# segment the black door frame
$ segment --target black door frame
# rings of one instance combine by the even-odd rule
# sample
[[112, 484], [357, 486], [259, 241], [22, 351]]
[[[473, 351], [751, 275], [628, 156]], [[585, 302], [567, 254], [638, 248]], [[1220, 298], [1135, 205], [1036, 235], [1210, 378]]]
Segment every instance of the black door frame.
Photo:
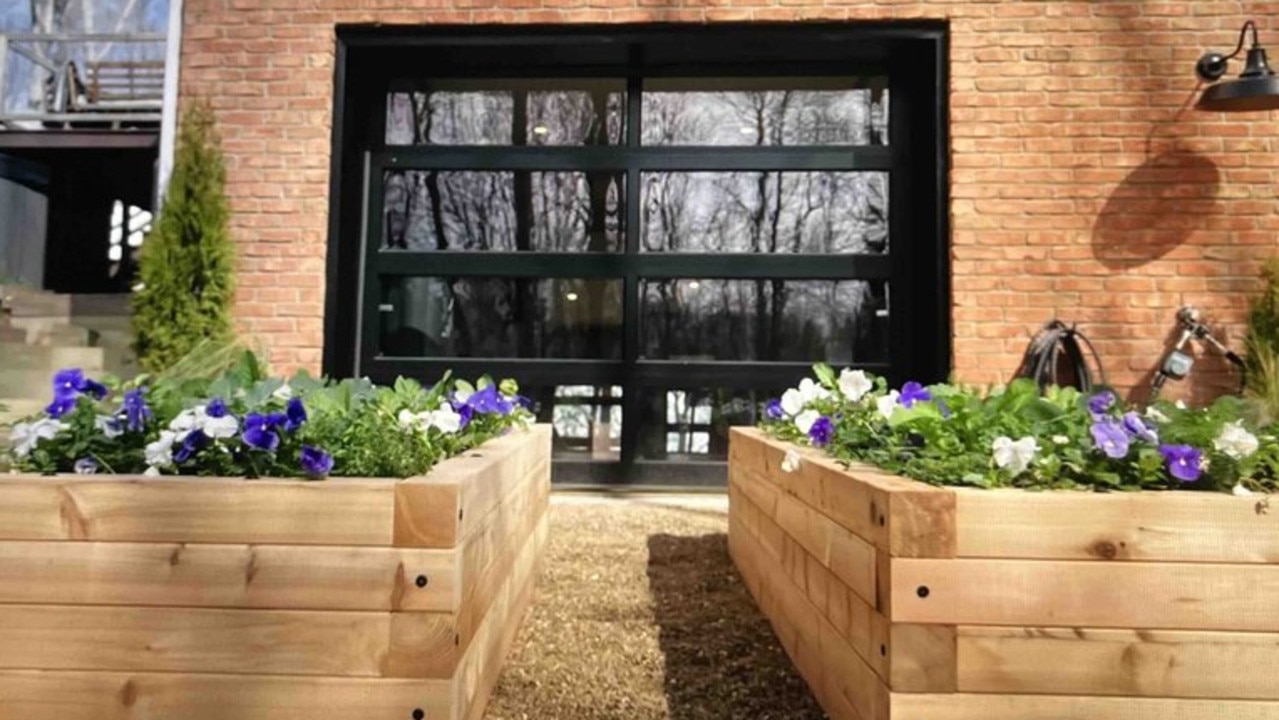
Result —
[[[945, 380], [951, 360], [948, 192], [948, 32], [945, 23], [759, 25], [706, 26], [447, 27], [397, 28], [346, 25], [337, 31], [324, 359], [324, 373], [337, 376], [366, 375], [384, 383], [401, 374], [431, 381], [449, 368], [465, 378], [483, 374], [518, 377], [523, 384], [564, 383], [645, 387], [669, 385], [751, 388], [792, 384], [809, 370], [804, 363], [651, 361], [638, 359], [638, 282], [645, 277], [840, 279], [888, 279], [891, 285], [890, 365], [857, 365], [886, 375], [891, 382]], [[716, 75], [887, 73], [893, 94], [888, 146], [805, 148], [639, 147], [639, 76], [708, 74], [707, 64], [692, 58], [655, 63], [628, 49], [624, 66], [595, 57], [616, 57], [617, 49], [672, 34], [686, 35], [690, 47], [714, 49], [717, 42], [748, 48], [761, 36], [796, 50], [796, 57], [735, 58], [708, 71]], [[889, 194], [890, 253], [886, 256], [813, 256], [651, 255], [638, 253], [640, 171], [645, 170], [891, 170]], [[416, 54], [499, 47], [514, 40], [558, 47], [557, 56], [586, 58], [581, 66], [478, 66], [476, 76], [563, 76], [569, 69], [579, 76], [628, 76], [628, 144], [620, 147], [385, 147], [385, 100], [391, 78]], [[624, 282], [624, 358], [619, 361], [375, 357], [359, 329], [376, 325], [378, 293], [370, 279], [383, 275], [473, 276], [481, 263], [487, 275], [527, 277], [621, 277]], [[365, 208], [380, 208], [382, 170], [383, 169], [613, 170], [626, 173], [627, 253], [574, 256], [570, 268], [554, 253], [378, 253], [381, 213], [365, 217]], [[623, 422], [623, 463], [557, 469], [557, 480], [635, 484], [723, 484], [722, 463], [683, 464], [672, 474], [670, 463], [634, 461], [636, 422]], [[804, 59], [805, 39], [822, 38], [822, 57]], [[640, 393], [625, 391], [626, 416], [634, 418]]]

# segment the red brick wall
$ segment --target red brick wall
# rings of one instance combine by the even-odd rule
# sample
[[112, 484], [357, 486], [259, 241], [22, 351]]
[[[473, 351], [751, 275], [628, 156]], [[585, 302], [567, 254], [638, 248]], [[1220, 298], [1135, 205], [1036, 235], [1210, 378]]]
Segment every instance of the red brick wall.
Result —
[[[1113, 382], [1142, 387], [1161, 355], [1179, 305], [1197, 304], [1238, 348], [1248, 299], [1258, 288], [1259, 262], [1275, 253], [1279, 227], [1279, 126], [1273, 113], [1217, 114], [1195, 112], [1194, 60], [1207, 49], [1231, 50], [1245, 19], [1254, 18], [1279, 63], [1279, 4], [1222, 0], [1008, 0], [839, 2], [835, 0], [236, 0], [187, 0], [181, 82], [184, 98], [209, 97], [221, 123], [241, 269], [237, 314], [243, 329], [264, 339], [278, 370], [319, 367], [322, 343], [335, 24], [706, 22], [730, 21], [948, 19], [952, 25], [951, 63], [954, 369], [961, 380], [988, 384], [1008, 379], [1035, 328], [1054, 315], [1077, 323], [1096, 341]], [[1220, 359], [1204, 358], [1193, 382], [1172, 392], [1204, 398], [1233, 383]]]

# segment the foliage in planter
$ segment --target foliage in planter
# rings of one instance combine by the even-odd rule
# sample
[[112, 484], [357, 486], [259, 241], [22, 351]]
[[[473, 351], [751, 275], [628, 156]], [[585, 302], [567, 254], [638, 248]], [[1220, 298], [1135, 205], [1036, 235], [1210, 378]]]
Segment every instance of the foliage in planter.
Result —
[[[1279, 446], [1274, 425], [1258, 428], [1247, 421], [1243, 400], [1225, 396], [1207, 408], [1193, 409], [1164, 401], [1143, 409], [1128, 407], [1107, 389], [1087, 397], [1073, 388], [1051, 388], [1042, 396], [1034, 383], [1023, 379], [986, 394], [946, 383], [925, 387], [913, 382], [890, 391], [883, 379], [846, 369], [837, 377], [830, 367], [817, 364], [814, 376], [767, 405], [763, 427], [781, 439], [819, 447], [838, 459], [863, 461], [930, 484], [1034, 488], [1090, 488], [1100, 490], [1170, 489], [1177, 488], [1244, 492], [1275, 489], [1279, 471]], [[788, 470], [799, 462], [798, 454], [786, 459]]]
[[1259, 419], [1265, 422], [1279, 421], [1279, 258], [1272, 258], [1265, 265], [1262, 272], [1265, 288], [1262, 294], [1253, 300], [1249, 314], [1246, 340], [1247, 350], [1245, 361], [1247, 376], [1247, 395], [1252, 400]]
[[142, 250], [139, 266], [140, 288], [132, 298], [132, 321], [135, 337], [135, 348], [141, 365], [147, 372], [159, 372], [185, 355], [202, 339], [224, 339], [232, 333], [230, 307], [234, 292], [234, 251], [228, 228], [229, 209], [225, 193], [225, 167], [213, 124], [213, 114], [207, 106], [196, 104], [183, 117], [173, 173], [154, 232], [148, 236]]
[[125, 473], [252, 477], [406, 477], [427, 472], [435, 463], [526, 423], [532, 418], [513, 381], [497, 385], [485, 377], [475, 384], [446, 377], [430, 389], [403, 377], [391, 387], [379, 387], [364, 379], [335, 382], [300, 374], [287, 380], [263, 376], [257, 357], [245, 352], [236, 368], [217, 378], [176, 379], [167, 377], [141, 378], [132, 385], [110, 389], [73, 368], [56, 373], [53, 384], [54, 399], [41, 415], [13, 426], [10, 455], [16, 469], [29, 472]]

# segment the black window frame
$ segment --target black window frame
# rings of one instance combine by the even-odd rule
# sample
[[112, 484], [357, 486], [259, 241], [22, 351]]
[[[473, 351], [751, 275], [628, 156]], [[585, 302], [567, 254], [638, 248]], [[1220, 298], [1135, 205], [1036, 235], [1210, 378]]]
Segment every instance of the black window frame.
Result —
[[[943, 380], [949, 375], [951, 356], [948, 197], [947, 25], [941, 22], [877, 24], [856, 23], [602, 26], [420, 27], [340, 26], [337, 30], [328, 265], [323, 371], [333, 376], [362, 375], [384, 383], [401, 374], [432, 382], [448, 368], [465, 378], [483, 373], [516, 377], [524, 384], [623, 385], [623, 455], [619, 465], [557, 466], [557, 483], [723, 484], [723, 463], [643, 462], [635, 459], [640, 388], [753, 388], [790, 385], [809, 372], [808, 363], [667, 361], [640, 359], [639, 278], [756, 278], [818, 280], [887, 280], [890, 284], [889, 363], [854, 365], [886, 375], [890, 382]], [[889, 172], [889, 252], [885, 255], [747, 255], [639, 252], [642, 171], [816, 170]], [[370, 352], [378, 324], [378, 277], [385, 275], [623, 278], [623, 360], [381, 358]], [[366, 208], [382, 208], [382, 171], [417, 169], [548, 171], [614, 170], [625, 173], [625, 252], [564, 254], [533, 252], [381, 252], [381, 212], [366, 213]], [[789, 74], [888, 76], [892, 102], [888, 146], [740, 147], [640, 146], [642, 79], [666, 76], [776, 76]], [[616, 146], [385, 146], [386, 97], [406, 63], [426, 53], [438, 58], [468, 53], [475, 66], [449, 66], [447, 77], [626, 77], [626, 142]], [[547, 64], [503, 64], [498, 49], [516, 42], [547, 48]], [[689, 49], [685, 59], [667, 49], [645, 57], [652, 42], [677, 36]], [[721, 59], [716, 63], [691, 57], [702, 52]]]

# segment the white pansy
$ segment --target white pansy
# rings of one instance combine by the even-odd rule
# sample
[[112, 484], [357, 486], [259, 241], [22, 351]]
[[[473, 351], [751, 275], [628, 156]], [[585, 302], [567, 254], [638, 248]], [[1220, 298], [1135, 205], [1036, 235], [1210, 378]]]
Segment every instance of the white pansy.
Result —
[[206, 406], [200, 405], [193, 408], [181, 411], [170, 423], [169, 430], [179, 433], [188, 433], [195, 430], [202, 430], [207, 419], [206, 410]]
[[237, 419], [228, 413], [220, 418], [206, 417], [202, 429], [205, 434], [211, 438], [220, 439], [230, 438], [235, 436], [239, 429], [239, 424]]
[[873, 384], [863, 371], [846, 369], [841, 372], [838, 381], [838, 385], [842, 394], [851, 402], [857, 402], [873, 388]]
[[272, 394], [273, 397], [287, 401], [293, 397], [292, 387], [286, 382], [275, 390]]
[[1187, 406], [1183, 400], [1177, 400], [1174, 404], [1175, 407], [1180, 410], [1185, 410]]
[[106, 415], [98, 415], [95, 419], [95, 428], [107, 438], [112, 439], [116, 438], [123, 434], [123, 428], [121, 423], [118, 418]]
[[1157, 423], [1166, 423], [1170, 421], [1169, 417], [1154, 406], [1149, 406], [1145, 412], [1145, 417], [1150, 420]]
[[175, 442], [179, 442], [180, 434], [169, 430], [162, 431], [159, 438], [145, 447], [144, 454], [148, 466], [155, 468], [167, 467], [173, 464], [172, 449]]
[[1259, 446], [1258, 438], [1242, 427], [1242, 420], [1224, 425], [1213, 443], [1215, 449], [1235, 459], [1241, 459], [1249, 456], [1256, 452]]
[[1054, 435], [1051, 439], [1054, 444], [1059, 445], [1065, 445], [1069, 444], [1070, 440], [1069, 436], [1061, 435]]
[[887, 419], [891, 418], [899, 404], [900, 393], [896, 390], [890, 390], [887, 394], [876, 399], [876, 403], [877, 409], [880, 415]]
[[410, 431], [418, 428], [419, 422], [417, 415], [406, 409], [401, 409], [396, 417], [401, 428], [406, 431]]
[[790, 473], [797, 471], [800, 467], [802, 458], [794, 449], [788, 449], [781, 463], [780, 467], [783, 472]]
[[429, 425], [437, 429], [446, 434], [451, 434], [456, 433], [461, 429], [462, 423], [461, 415], [447, 405], [445, 405], [429, 414]]
[[454, 391], [454, 399], [458, 404], [466, 403], [467, 401], [473, 393], [469, 390], [459, 388]]
[[1240, 483], [1235, 485], [1232, 489], [1232, 494], [1236, 496], [1249, 496], [1253, 494], [1253, 492]]
[[992, 446], [993, 458], [998, 467], [1007, 469], [1015, 476], [1026, 470], [1039, 448], [1034, 437], [1027, 436], [1015, 441], [1006, 436], [1000, 436], [993, 441]]
[[832, 393], [810, 378], [804, 378], [799, 385], [798, 390], [804, 401], [805, 405], [813, 401], [828, 399]]
[[162, 471], [156, 466], [149, 466], [143, 473], [144, 476], [153, 477], [160, 476]]
[[805, 410], [796, 417], [794, 422], [798, 430], [806, 436], [817, 420], [821, 418], [821, 414], [813, 410]]
[[10, 441], [13, 446], [13, 454], [19, 458], [25, 458], [35, 449], [40, 440], [54, 439], [60, 431], [69, 428], [66, 424], [50, 418], [46, 418], [32, 423], [17, 423], [11, 428]]
[[803, 410], [805, 403], [805, 399], [799, 390], [791, 388], [785, 391], [782, 396], [780, 402], [783, 411], [788, 415], [793, 417], [798, 415]]

